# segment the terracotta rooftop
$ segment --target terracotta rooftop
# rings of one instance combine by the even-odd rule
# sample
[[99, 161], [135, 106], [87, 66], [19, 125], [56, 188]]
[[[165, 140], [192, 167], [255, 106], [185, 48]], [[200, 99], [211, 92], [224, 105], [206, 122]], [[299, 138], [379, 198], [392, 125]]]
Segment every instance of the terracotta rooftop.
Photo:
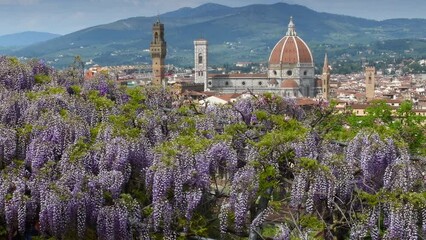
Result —
[[233, 94], [229, 94], [213, 95], [218, 98], [219, 98], [228, 102], [230, 102], [231, 99], [235, 99], [241, 96], [241, 94], [235, 93], [231, 93]]
[[291, 79], [285, 79], [287, 80], [283, 80], [280, 86], [281, 88], [294, 89], [298, 89], [299, 87], [296, 81]]
[[297, 36], [285, 36], [276, 44], [270, 55], [269, 64], [285, 64], [308, 63], [313, 63], [312, 55], [310, 50], [306, 43], [300, 38]]
[[315, 105], [319, 103], [311, 99], [305, 98], [299, 98], [297, 99], [296, 100], [296, 104], [300, 106]]

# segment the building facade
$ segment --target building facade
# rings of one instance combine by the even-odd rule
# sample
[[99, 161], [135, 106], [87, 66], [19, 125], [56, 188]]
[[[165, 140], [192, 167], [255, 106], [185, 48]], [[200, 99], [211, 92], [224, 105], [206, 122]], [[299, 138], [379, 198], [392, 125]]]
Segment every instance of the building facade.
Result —
[[327, 53], [326, 52], [324, 59], [324, 63], [322, 75], [322, 97], [323, 99], [328, 100], [330, 99], [330, 68], [329, 66]]
[[165, 71], [164, 69], [166, 53], [167, 53], [166, 46], [166, 42], [164, 38], [164, 25], [158, 19], [157, 22], [153, 24], [152, 33], [153, 31], [153, 38], [150, 46], [150, 50], [152, 61], [152, 83], [158, 85], [165, 85]]
[[375, 67], [366, 67], [365, 70], [365, 83], [366, 95], [367, 101], [372, 100], [374, 99], [375, 95], [375, 71], [376, 73]]
[[208, 57], [208, 44], [207, 40], [203, 39], [199, 39], [194, 41], [194, 65], [195, 83], [200, 83], [204, 84], [205, 88], [206, 91], [206, 87], [208, 83], [208, 61], [207, 63]]
[[[255, 93], [268, 92], [273, 92], [286, 97], [316, 97], [321, 90], [321, 82], [315, 79], [314, 65], [312, 53], [307, 44], [297, 35], [293, 18], [290, 18], [287, 32], [276, 44], [270, 54], [268, 64], [268, 72], [265, 74], [221, 74], [209, 75], [205, 86], [206, 90], [228, 93], [239, 93], [250, 90]], [[200, 66], [206, 68], [208, 66], [199, 65], [199, 60], [198, 56], [204, 56], [203, 53], [200, 54], [201, 47], [195, 45], [195, 52], [196, 56], [195, 63], [195, 73], [197, 79]]]

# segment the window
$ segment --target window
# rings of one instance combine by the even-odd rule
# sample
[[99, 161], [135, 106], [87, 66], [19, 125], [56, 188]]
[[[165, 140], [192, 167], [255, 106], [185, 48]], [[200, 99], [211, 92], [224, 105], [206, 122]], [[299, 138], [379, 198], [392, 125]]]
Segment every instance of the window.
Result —
[[225, 85], [228, 86], [229, 84], [228, 80], [227, 82], [226, 80]]
[[245, 81], [242, 81], [242, 82], [243, 87], [246, 83]]
[[277, 71], [274, 70], [273, 73], [275, 75], [277, 75]]
[[288, 76], [291, 76], [292, 75], [292, 71], [290, 70], [288, 70], [287, 73]]
[[371, 74], [368, 79], [368, 84], [371, 84], [372, 83], [372, 79]]
[[158, 32], [155, 32], [154, 43], [157, 43], [158, 41]]
[[212, 85], [212, 81], [208, 81], [208, 85], [211, 86]]
[[259, 80], [258, 85], [261, 86], [262, 84], [261, 80], [260, 82]]
[[199, 53], [198, 56], [198, 63], [201, 64], [203, 63], [203, 57], [201, 53]]
[[306, 76], [307, 75], [307, 71], [304, 71], [304, 75]]

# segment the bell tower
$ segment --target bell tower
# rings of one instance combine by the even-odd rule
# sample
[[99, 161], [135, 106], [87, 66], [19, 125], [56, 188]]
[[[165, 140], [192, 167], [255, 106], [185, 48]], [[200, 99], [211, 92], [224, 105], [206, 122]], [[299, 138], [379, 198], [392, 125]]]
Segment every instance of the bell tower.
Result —
[[164, 39], [164, 25], [158, 19], [156, 23], [153, 24], [152, 33], [153, 31], [153, 37], [152, 41], [150, 45], [150, 49], [152, 60], [152, 72], [153, 76], [152, 79], [152, 83], [156, 85], [162, 85], [165, 83], [164, 80], [165, 75], [164, 70], [164, 65], [166, 53], [166, 42]]
[[330, 96], [330, 69], [328, 61], [327, 53], [325, 53], [324, 63], [322, 77], [322, 98], [326, 100], [329, 100]]
[[370, 100], [374, 99], [375, 95], [375, 67], [366, 67], [365, 70], [365, 77], [366, 83], [365, 81], [366, 95], [367, 101]]
[[207, 50], [208, 45], [207, 40], [201, 39], [199, 39], [194, 41], [194, 61], [195, 79], [195, 83], [203, 83], [204, 85], [204, 90], [206, 90], [207, 86], [208, 74], [207, 69], [208, 71], [208, 48]]

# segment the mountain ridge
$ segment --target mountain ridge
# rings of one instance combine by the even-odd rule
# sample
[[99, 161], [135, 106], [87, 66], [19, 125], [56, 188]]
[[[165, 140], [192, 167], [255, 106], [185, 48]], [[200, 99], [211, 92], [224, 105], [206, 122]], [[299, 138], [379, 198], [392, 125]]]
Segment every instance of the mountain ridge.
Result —
[[[426, 19], [390, 19], [380, 21], [342, 15], [317, 12], [303, 6], [283, 3], [250, 5], [242, 7], [228, 7], [223, 5], [210, 3], [194, 8], [183, 8], [159, 15], [160, 21], [165, 24], [165, 36], [169, 50], [166, 60], [170, 63], [181, 65], [191, 64], [192, 58], [193, 40], [202, 37], [208, 40], [212, 63], [218, 63], [225, 60], [257, 61], [263, 58], [265, 62], [271, 49], [280, 38], [285, 34], [289, 18], [293, 16], [296, 26], [296, 32], [309, 44], [348, 44], [369, 43], [391, 39], [421, 39], [426, 38]], [[86, 59], [94, 59], [96, 63], [103, 65], [111, 65], [150, 62], [148, 49], [151, 39], [151, 28], [157, 17], [153, 17], [133, 17], [87, 28], [41, 43], [23, 48], [12, 53], [19, 56], [45, 58], [53, 61], [59, 65], [63, 62], [70, 61], [75, 55], [79, 55]]]
[[26, 46], [45, 41], [61, 36], [62, 35], [45, 32], [30, 31], [27, 31], [23, 32], [16, 33], [10, 34], [8, 34], [0, 36], [0, 46], [5, 47], [13, 47]]

